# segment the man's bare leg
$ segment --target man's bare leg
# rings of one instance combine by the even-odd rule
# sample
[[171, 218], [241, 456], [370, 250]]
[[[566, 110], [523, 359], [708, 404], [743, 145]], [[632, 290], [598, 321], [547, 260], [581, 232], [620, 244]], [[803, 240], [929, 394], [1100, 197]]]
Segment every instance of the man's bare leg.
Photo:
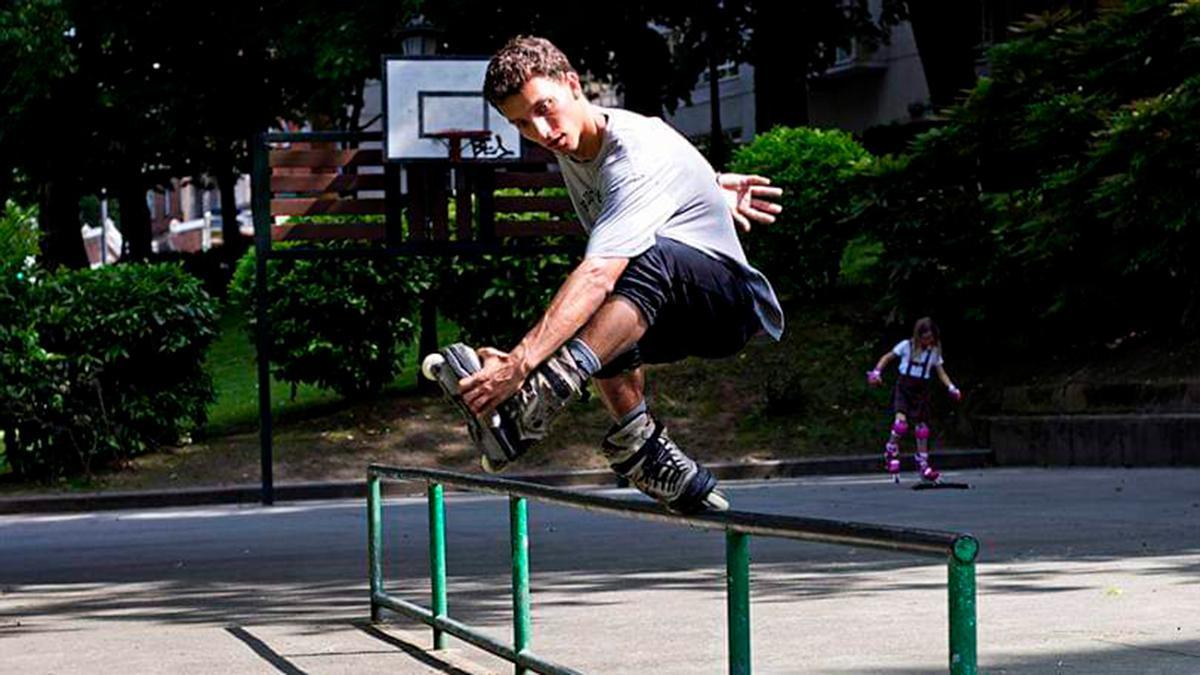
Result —
[[641, 311], [630, 300], [618, 295], [613, 295], [607, 299], [577, 335], [594, 353], [601, 363], [605, 363], [622, 354], [638, 342], [649, 326]]
[[619, 374], [611, 378], [594, 380], [602, 400], [614, 421], [619, 421], [643, 401], [644, 395], [644, 383], [645, 379], [643, 369], [639, 367], [633, 371]]
[[[674, 510], [687, 513], [707, 509], [727, 510], [729, 501], [715, 489], [717, 481], [710, 472], [689, 458], [669, 437], [664, 426], [647, 411], [644, 396], [645, 372], [639, 367], [612, 377], [593, 380], [614, 422], [601, 447], [612, 469], [643, 492]], [[648, 325], [640, 310], [624, 297], [612, 296], [576, 337], [591, 349], [603, 365], [632, 348], [646, 331]]]

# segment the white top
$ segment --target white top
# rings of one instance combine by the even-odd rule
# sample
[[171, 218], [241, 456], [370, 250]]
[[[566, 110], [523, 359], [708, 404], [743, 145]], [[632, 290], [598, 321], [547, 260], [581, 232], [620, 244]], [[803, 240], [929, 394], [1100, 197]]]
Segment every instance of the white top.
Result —
[[914, 356], [911, 352], [911, 340], [906, 339], [898, 342], [892, 350], [893, 354], [900, 358], [899, 369], [900, 374], [925, 379], [930, 379], [935, 367], [943, 365], [944, 361], [939, 347], [919, 351]]
[[582, 162], [560, 154], [559, 163], [569, 194], [582, 223], [589, 234], [586, 256], [632, 258], [653, 247], [657, 235], [676, 240], [715, 258], [735, 262], [742, 270], [755, 301], [755, 309], [766, 333], [776, 340], [781, 336], [784, 322], [782, 311], [771, 285], [761, 273], [749, 265], [738, 238], [731, 213], [709, 163], [690, 142], [662, 120], [619, 109], [600, 108], [608, 120], [598, 157]]

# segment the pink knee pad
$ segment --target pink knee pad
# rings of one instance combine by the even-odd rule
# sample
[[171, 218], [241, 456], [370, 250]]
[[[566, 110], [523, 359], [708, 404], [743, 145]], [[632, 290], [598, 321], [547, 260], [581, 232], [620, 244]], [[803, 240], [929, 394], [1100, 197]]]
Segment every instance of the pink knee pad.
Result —
[[906, 420], [895, 420], [890, 431], [898, 436], [903, 437], [907, 433], [908, 427]]
[[916, 426], [915, 435], [918, 440], [927, 440], [930, 435], [930, 430], [928, 426], [923, 423], [921, 423]]

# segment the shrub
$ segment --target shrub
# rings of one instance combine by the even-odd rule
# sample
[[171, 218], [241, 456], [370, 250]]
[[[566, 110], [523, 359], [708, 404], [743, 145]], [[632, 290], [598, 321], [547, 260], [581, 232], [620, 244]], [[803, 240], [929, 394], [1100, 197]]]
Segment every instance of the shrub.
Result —
[[920, 136], [906, 156], [880, 160], [858, 185], [867, 198], [855, 224], [882, 242], [881, 272], [888, 285], [884, 301], [904, 314], [934, 313], [947, 322], [965, 318], [980, 337], [996, 336], [1015, 346], [1036, 339], [1044, 348], [1049, 337], [1069, 343], [1101, 340], [1136, 328], [1194, 322], [1197, 299], [1196, 214], [1191, 194], [1197, 175], [1196, 83], [1200, 77], [1200, 3], [1140, 0], [1085, 24], [1066, 12], [1039, 17], [1021, 28], [1018, 38], [990, 50], [991, 71], [962, 102], [945, 112], [945, 126]]
[[[460, 340], [476, 346], [490, 345], [505, 350], [515, 345], [541, 316], [556, 291], [574, 266], [575, 256], [565, 253], [528, 253], [435, 259], [436, 278], [434, 294], [440, 313], [460, 327]], [[565, 188], [556, 187], [529, 190], [512, 188], [495, 191], [497, 196], [568, 196]], [[541, 246], [565, 246], [578, 239], [560, 236], [544, 236], [533, 242], [505, 241], [503, 245], [517, 247], [531, 242]], [[497, 214], [497, 220], [533, 222], [552, 220], [552, 215], [542, 212]]]
[[[399, 371], [398, 346], [411, 343], [417, 334], [416, 317], [422, 295], [431, 287], [429, 260], [415, 257], [396, 258], [380, 256], [345, 259], [324, 258], [269, 260], [268, 313], [270, 324], [272, 373], [278, 379], [292, 384], [309, 383], [351, 397], [370, 395], [392, 381]], [[252, 249], [240, 260], [230, 290], [231, 300], [246, 311], [252, 341], [258, 328], [255, 310], [255, 255]], [[362, 245], [346, 241], [318, 245], [321, 250], [346, 251]]]
[[0, 214], [0, 266], [14, 274], [33, 265], [40, 251], [38, 246], [39, 232], [37, 225], [37, 207], [23, 207], [9, 200]]
[[204, 423], [206, 407], [214, 399], [211, 381], [202, 369], [203, 355], [215, 332], [215, 304], [201, 289], [198, 282], [176, 266], [128, 264], [89, 270], [64, 270], [24, 283], [22, 298], [34, 319], [35, 342], [27, 349], [30, 359], [0, 391], [15, 434], [7, 449], [8, 460], [18, 474], [31, 478], [43, 478], [90, 470], [99, 464], [124, 460], [158, 446], [175, 442]]
[[439, 264], [438, 281], [436, 295], [439, 308], [442, 314], [459, 325], [461, 339], [473, 345], [490, 345], [506, 350], [516, 344], [541, 316], [556, 291], [573, 267], [573, 257], [565, 254], [539, 255], [486, 255], [475, 258], [456, 258]]
[[835, 130], [778, 127], [756, 137], [754, 141], [736, 152], [730, 166], [733, 172], [759, 174], [770, 177], [774, 185], [784, 188], [784, 211], [773, 225], [756, 227], [744, 240], [750, 262], [767, 274], [781, 295], [815, 295], [833, 286], [837, 279], [843, 251], [853, 232], [843, 222], [853, 211], [854, 195], [848, 188], [849, 178], [870, 164], [871, 156], [847, 133]]

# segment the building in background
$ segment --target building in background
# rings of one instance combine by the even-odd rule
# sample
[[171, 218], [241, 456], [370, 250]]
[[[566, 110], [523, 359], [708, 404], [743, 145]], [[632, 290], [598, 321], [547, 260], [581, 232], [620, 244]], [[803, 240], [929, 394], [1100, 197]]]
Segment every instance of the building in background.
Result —
[[[839, 128], [854, 132], [861, 132], [873, 126], [895, 123], [904, 124], [923, 117], [928, 111], [929, 94], [922, 66], [910, 25], [906, 22], [893, 27], [890, 43], [869, 53], [856, 47], [841, 53], [837, 63], [820, 76], [809, 79], [808, 106], [812, 126]], [[748, 143], [758, 131], [755, 127], [754, 71], [753, 65], [728, 63], [718, 69], [722, 127], [735, 143]], [[701, 139], [710, 133], [710, 100], [708, 74], [704, 72], [693, 91], [690, 104], [682, 105], [665, 119], [690, 138]]]

